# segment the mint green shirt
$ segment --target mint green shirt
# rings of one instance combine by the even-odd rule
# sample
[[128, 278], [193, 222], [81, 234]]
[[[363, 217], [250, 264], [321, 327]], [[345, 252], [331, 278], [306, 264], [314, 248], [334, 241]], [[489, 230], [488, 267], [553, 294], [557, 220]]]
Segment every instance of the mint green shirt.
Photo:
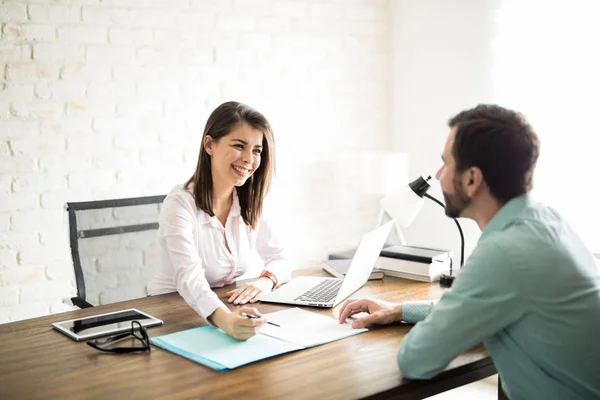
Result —
[[600, 272], [590, 252], [556, 211], [532, 200], [528, 195], [512, 199], [493, 218], [483, 231], [477, 246], [450, 290], [445, 293], [438, 303], [428, 302], [404, 303], [403, 319], [408, 322], [418, 322], [402, 342], [398, 356], [398, 364], [405, 378], [428, 379], [441, 372], [453, 358], [481, 342], [485, 344], [502, 379], [504, 390], [511, 400], [528, 399], [600, 399]]

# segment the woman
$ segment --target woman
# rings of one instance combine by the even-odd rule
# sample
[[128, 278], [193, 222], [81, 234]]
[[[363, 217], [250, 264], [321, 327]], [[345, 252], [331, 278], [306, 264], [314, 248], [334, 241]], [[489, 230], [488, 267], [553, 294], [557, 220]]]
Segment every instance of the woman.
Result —
[[263, 200], [269, 189], [274, 169], [275, 152], [273, 135], [270, 125], [264, 116], [249, 106], [235, 102], [227, 102], [215, 109], [208, 119], [202, 139], [196, 171], [186, 184], [175, 187], [166, 198], [161, 211], [159, 231], [163, 263], [157, 274], [148, 285], [149, 294], [154, 295], [177, 291], [198, 314], [236, 339], [245, 340], [255, 335], [264, 322], [264, 318], [246, 318], [242, 313], [261, 315], [255, 308], [246, 306], [230, 312], [211, 289], [233, 283], [235, 278], [250, 270], [263, 270], [258, 280], [226, 293], [230, 303], [241, 304], [254, 303], [278, 284], [290, 279], [290, 269], [267, 221], [262, 216]]

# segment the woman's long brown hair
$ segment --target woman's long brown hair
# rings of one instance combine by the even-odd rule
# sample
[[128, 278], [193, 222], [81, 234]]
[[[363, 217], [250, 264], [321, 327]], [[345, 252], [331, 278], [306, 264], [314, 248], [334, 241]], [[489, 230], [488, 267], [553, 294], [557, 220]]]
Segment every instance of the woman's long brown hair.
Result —
[[260, 165], [250, 178], [240, 187], [236, 188], [241, 210], [241, 215], [245, 223], [255, 229], [262, 213], [263, 200], [270, 188], [272, 178], [275, 168], [275, 154], [273, 133], [269, 122], [261, 113], [246, 105], [241, 103], [231, 101], [222, 104], [212, 112], [207, 121], [201, 142], [197, 166], [193, 175], [185, 184], [186, 190], [193, 184], [193, 193], [197, 208], [214, 217], [212, 197], [213, 189], [211, 162], [210, 157], [206, 151], [204, 143], [204, 138], [209, 135], [215, 142], [232, 132], [239, 124], [246, 124], [263, 133], [263, 139]]

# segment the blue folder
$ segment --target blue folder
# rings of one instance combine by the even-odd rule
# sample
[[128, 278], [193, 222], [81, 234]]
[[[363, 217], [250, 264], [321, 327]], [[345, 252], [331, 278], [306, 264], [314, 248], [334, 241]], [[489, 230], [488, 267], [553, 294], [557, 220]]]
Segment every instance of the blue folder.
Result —
[[340, 324], [336, 319], [297, 308], [292, 308], [267, 314], [273, 325], [264, 325], [257, 335], [245, 341], [239, 341], [231, 337], [221, 330], [211, 325], [206, 325], [149, 339], [153, 344], [166, 350], [201, 364], [219, 371], [224, 371], [264, 359], [342, 339], [367, 331], [367, 329], [352, 329], [351, 324]]
[[221, 330], [210, 325], [205, 325], [200, 327], [152, 338], [150, 340], [152, 344], [201, 364], [219, 371], [224, 371], [267, 358], [305, 348], [305, 347], [268, 336], [260, 334], [245, 341], [239, 341], [229, 336]]

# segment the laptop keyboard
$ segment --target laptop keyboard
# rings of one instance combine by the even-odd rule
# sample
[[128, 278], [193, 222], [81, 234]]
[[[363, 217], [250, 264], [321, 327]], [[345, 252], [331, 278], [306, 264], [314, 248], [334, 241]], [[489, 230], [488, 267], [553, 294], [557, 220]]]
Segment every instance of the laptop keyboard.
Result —
[[343, 281], [341, 280], [327, 280], [320, 283], [314, 287], [305, 292], [296, 298], [295, 301], [323, 302], [328, 302], [335, 298], [340, 288]]

